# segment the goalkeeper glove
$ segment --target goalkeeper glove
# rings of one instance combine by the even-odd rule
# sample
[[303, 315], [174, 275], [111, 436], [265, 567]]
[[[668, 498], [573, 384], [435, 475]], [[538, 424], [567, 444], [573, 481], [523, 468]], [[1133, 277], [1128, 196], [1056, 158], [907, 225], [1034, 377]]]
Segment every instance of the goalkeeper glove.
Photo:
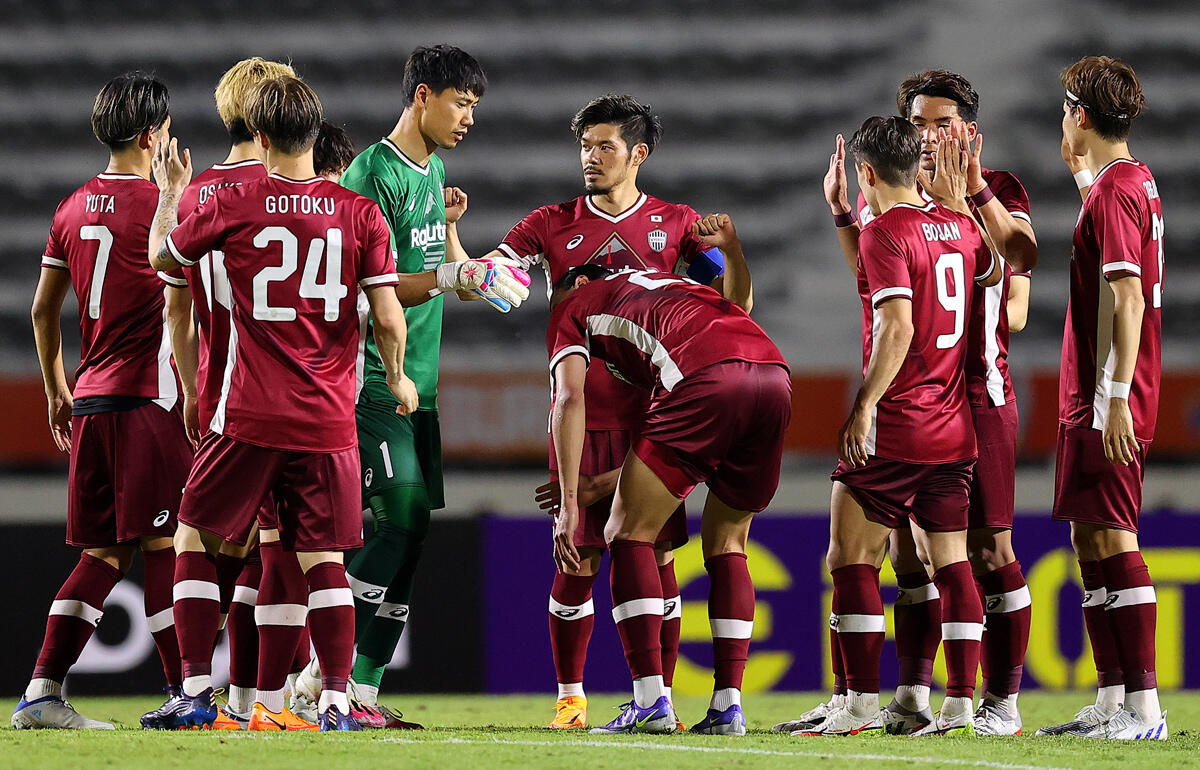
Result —
[[519, 267], [517, 262], [503, 258], [490, 259], [477, 259], [446, 263], [436, 268], [436, 282], [439, 292], [467, 291], [478, 295], [499, 311], [505, 313], [520, 305], [529, 295], [530, 278], [527, 272]]

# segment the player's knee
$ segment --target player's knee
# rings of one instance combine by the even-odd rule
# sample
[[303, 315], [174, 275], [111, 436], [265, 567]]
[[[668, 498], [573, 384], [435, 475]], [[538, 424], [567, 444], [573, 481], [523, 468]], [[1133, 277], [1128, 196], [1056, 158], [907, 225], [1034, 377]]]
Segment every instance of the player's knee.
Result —
[[306, 573], [316, 566], [326, 563], [330, 563], [343, 564], [343, 554], [338, 551], [322, 551], [320, 552], [297, 552], [296, 556], [302, 571]]
[[1011, 544], [1011, 538], [1005, 535], [1006, 531], [986, 530], [972, 530], [968, 533], [967, 552], [974, 574], [981, 575], [1001, 568], [1015, 561], [1016, 557]]
[[127, 573], [132, 565], [133, 556], [135, 549], [131, 546], [113, 546], [111, 547], [85, 549], [84, 552], [93, 558], [101, 560], [123, 573]]
[[173, 546], [173, 538], [169, 537], [144, 537], [139, 540], [139, 548], [144, 552], [153, 552], [166, 549]]
[[206, 546], [204, 540], [201, 535], [200, 531], [186, 524], [180, 523], [174, 536], [173, 541], [174, 547], [177, 553], [192, 552], [202, 552], [206, 551]]

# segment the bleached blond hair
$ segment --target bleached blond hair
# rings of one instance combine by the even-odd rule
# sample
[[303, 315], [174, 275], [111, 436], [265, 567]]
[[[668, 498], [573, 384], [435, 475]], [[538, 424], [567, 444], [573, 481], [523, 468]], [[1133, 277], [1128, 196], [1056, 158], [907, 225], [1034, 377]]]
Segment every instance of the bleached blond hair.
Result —
[[292, 65], [268, 60], [255, 56], [238, 62], [223, 74], [216, 87], [214, 94], [219, 115], [235, 144], [251, 140], [253, 135], [246, 123], [244, 112], [244, 105], [247, 94], [264, 81], [281, 77], [296, 77]]

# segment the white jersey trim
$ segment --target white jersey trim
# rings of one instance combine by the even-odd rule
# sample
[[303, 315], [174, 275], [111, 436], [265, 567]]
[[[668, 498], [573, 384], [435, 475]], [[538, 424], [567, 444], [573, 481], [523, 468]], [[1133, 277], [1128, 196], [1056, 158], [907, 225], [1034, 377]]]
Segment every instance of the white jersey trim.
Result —
[[222, 379], [221, 393], [209, 426], [210, 430], [218, 434], [223, 434], [226, 421], [226, 411], [231, 388], [232, 375], [238, 359], [237, 355], [238, 335], [237, 328], [232, 319], [232, 309], [233, 302], [231, 297], [229, 336], [225, 366]]
[[389, 139], [385, 137], [381, 139], [381, 143], [390, 148], [403, 162], [414, 170], [423, 175], [428, 176], [430, 168], [429, 164], [422, 166], [411, 159], [396, 145]]
[[305, 185], [309, 185], [317, 182], [324, 181], [324, 177], [317, 176], [303, 180], [293, 179], [276, 173], [272, 173], [267, 176], [273, 179], [280, 181], [296, 184]]
[[873, 306], [876, 306], [885, 300], [895, 297], [906, 297], [911, 299], [913, 296], [913, 292], [911, 288], [903, 287], [891, 287], [878, 290], [872, 296], [871, 301]]
[[[1100, 171], [1096, 173], [1091, 186], [1093, 189], [1102, 176], [1111, 168], [1121, 163], [1126, 163], [1137, 166], [1142, 165], [1137, 161], [1124, 158], [1118, 158], [1105, 165]], [[1089, 198], [1091, 193], [1089, 189]]]
[[1000, 311], [1006, 285], [1003, 280], [993, 286], [984, 288], [984, 298], [985, 326], [984, 330], [985, 340], [986, 389], [991, 403], [995, 406], [1003, 406], [1005, 402], [1004, 378], [998, 366], [1000, 355], [998, 334], [1000, 318]]
[[594, 204], [590, 195], [585, 196], [585, 203], [588, 209], [595, 215], [605, 220], [615, 224], [620, 222], [627, 218], [637, 211], [647, 201], [647, 195], [643, 192], [636, 202], [618, 215], [611, 215], [601, 210]]
[[251, 165], [265, 165], [261, 160], [255, 159], [248, 159], [239, 162], [226, 164], [215, 164], [210, 168], [217, 170], [227, 170], [245, 167]]
[[590, 352], [586, 347], [579, 345], [572, 345], [564, 348], [554, 355], [550, 362], [550, 371], [552, 375], [558, 363], [559, 363], [569, 355], [578, 354], [583, 356], [586, 362], [590, 365]]
[[69, 266], [66, 261], [45, 255], [42, 256], [41, 266], [65, 269], [69, 270]]
[[1009, 210], [1009, 214], [1013, 217], [1027, 222], [1031, 224], [1033, 223], [1029, 214], [1022, 211], [1016, 210]]
[[[173, 409], [178, 399], [178, 384], [172, 364], [172, 347], [167, 310], [165, 305], [162, 314], [162, 331], [157, 359], [158, 396], [153, 402], [168, 412]], [[165, 302], [168, 289], [164, 288], [163, 293]]]
[[180, 264], [186, 267], [193, 266], [197, 262], [183, 257], [172, 239], [173, 231], [165, 237], [165, 244], [172, 257]]
[[186, 288], [188, 285], [186, 278], [177, 278], [159, 270], [156, 275], [164, 282], [174, 287], [182, 288]]
[[1128, 261], [1119, 261], [1102, 265], [1104, 274], [1121, 271], [1130, 273], [1139, 276], [1143, 274], [1140, 266]]
[[364, 288], [391, 282], [397, 282], [399, 279], [398, 273], [394, 273], [383, 274], [375, 276], [364, 278], [359, 281], [359, 285]]
[[589, 333], [594, 336], [613, 336], [631, 343], [639, 350], [651, 358], [651, 363], [658, 369], [660, 379], [666, 391], [671, 391], [683, 378], [682, 373], [662, 343], [645, 330], [627, 319], [608, 314], [588, 315], [586, 322]]
[[145, 178], [136, 174], [122, 173], [115, 173], [105, 172], [97, 175], [97, 178], [108, 180], [144, 180]]

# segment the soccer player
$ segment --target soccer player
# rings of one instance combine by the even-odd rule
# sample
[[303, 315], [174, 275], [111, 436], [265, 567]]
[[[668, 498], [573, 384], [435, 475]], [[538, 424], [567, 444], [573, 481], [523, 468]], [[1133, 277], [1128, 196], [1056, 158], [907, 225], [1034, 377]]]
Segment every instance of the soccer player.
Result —
[[[585, 194], [565, 203], [537, 208], [518, 223], [488, 257], [511, 257], [528, 267], [540, 263], [547, 274], [547, 286], [552, 286], [571, 268], [585, 264], [672, 272], [683, 271], [701, 283], [711, 284], [748, 312], [753, 304], [751, 279], [732, 220], [723, 213], [700, 218], [690, 206], [666, 202], [642, 193], [637, 184], [638, 172], [658, 144], [663, 128], [657, 116], [630, 96], [609, 94], [593, 100], [576, 114], [570, 126], [579, 144]], [[648, 402], [648, 395], [617, 379], [602, 367], [593, 367], [587, 373], [589, 409], [581, 482], [582, 519], [575, 544], [582, 556], [578, 566], [556, 572], [550, 593], [548, 620], [558, 687], [555, 717], [548, 727], [562, 729], [586, 727], [587, 703], [582, 680], [594, 618], [591, 592], [606, 544], [603, 536], [619, 471], [632, 440], [631, 434]], [[669, 695], [679, 644], [681, 605], [674, 569], [673, 550], [687, 541], [686, 519], [682, 505], [655, 543], [664, 598], [663, 649], [664, 673]], [[536, 490], [541, 507], [553, 510], [559, 503], [556, 459], [551, 445], [551, 481]]]
[[[1012, 173], [984, 168], [980, 162], [983, 137], [978, 132], [979, 97], [965, 77], [945, 70], [930, 70], [905, 80], [897, 91], [897, 107], [922, 133], [920, 180], [927, 200], [946, 192], [935, 172], [937, 147], [948, 131], [963, 144], [976, 143], [968, 159], [967, 205], [1006, 262], [1003, 281], [973, 294], [968, 323], [966, 381], [979, 452], [970, 495], [968, 553], [989, 616], [980, 657], [988, 688], [974, 719], [976, 732], [987, 735], [1013, 735], [1022, 729], [1016, 703], [1031, 618], [1029, 594], [1011, 544], [1014, 504], [1017, 407], [1007, 363], [1009, 333], [1023, 328], [1028, 310], [1029, 274], [1038, 257], [1026, 190]], [[933, 663], [940, 638], [941, 608], [937, 593], [918, 554], [910, 530], [898, 530], [892, 533], [890, 554], [901, 592], [895, 605], [897, 651], [900, 658], [900, 675], [895, 699], [882, 711], [886, 730], [900, 734], [915, 732], [933, 719], [928, 703]], [[825, 181], [826, 198], [835, 216], [840, 243], [853, 270], [856, 264], [859, 230], [875, 217], [860, 192], [856, 219], [848, 206], [844, 143], [840, 136]], [[792, 721], [775, 726], [788, 731], [812, 726], [845, 696], [844, 678], [836, 672], [841, 659], [835, 652], [835, 698]], [[831, 629], [831, 647], [837, 644], [837, 629]]]
[[[83, 549], [78, 563], [51, 605], [44, 641], [31, 680], [10, 720], [14, 728], [73, 728], [112, 729], [113, 725], [80, 716], [62, 697], [62, 682], [103, 616], [104, 600], [130, 567], [139, 546], [144, 558], [146, 615], [171, 688], [180, 686], [180, 659], [170, 609], [174, 555], [172, 539], [182, 486], [193, 458], [178, 407], [179, 387], [171, 365], [171, 334], [190, 324], [189, 307], [168, 294], [146, 259], [146, 236], [155, 205], [156, 187], [149, 181], [154, 143], [169, 136], [169, 91], [163, 83], [145, 73], [133, 72], [111, 79], [97, 94], [91, 117], [94, 134], [110, 151], [108, 167], [60, 203], [53, 220], [31, 314], [47, 397], [51, 435], [60, 451], [70, 452], [67, 542]], [[73, 288], [80, 304], [81, 359], [73, 392], [66, 378], [62, 360], [60, 315], [67, 291]], [[194, 375], [195, 359], [177, 361], [181, 371]]]
[[1100, 682], [1096, 702], [1083, 708], [1071, 722], [1038, 730], [1039, 735], [1065, 734], [1116, 739], [1167, 739], [1166, 712], [1160, 709], [1155, 672], [1156, 595], [1137, 540], [1146, 454], [1153, 438], [1159, 401], [1161, 328], [1164, 259], [1162, 206], [1156, 182], [1146, 165], [1132, 157], [1127, 142], [1133, 121], [1146, 103], [1135, 71], [1123, 61], [1103, 56], [1088, 56], [1074, 63], [1061, 74], [1065, 95], [1062, 125], [1066, 152], [1083, 160], [1091, 177], [1075, 178], [1081, 187], [1090, 186], [1074, 231], [1069, 296], [1060, 375], [1059, 420], [1054, 519], [1071, 522], [1071, 542], [1078, 558], [1084, 590], [1083, 612]]
[[344, 129], [327, 121], [323, 121], [314, 146], [314, 167], [318, 175], [332, 182], [339, 182], [342, 175], [355, 157], [353, 144]]
[[915, 188], [922, 140], [916, 128], [903, 118], [868, 118], [851, 141], [858, 181], [876, 218], [863, 228], [858, 243], [858, 287], [863, 306], [864, 381], [839, 437], [839, 464], [834, 473], [828, 565], [834, 582], [833, 617], [846, 685], [845, 700], [814, 727], [798, 729], [793, 735], [847, 735], [884, 728], [878, 702], [879, 656], [885, 632], [877, 569], [892, 530], [910, 527], [931, 564], [943, 607], [943, 643], [949, 671], [947, 697], [939, 715], [913, 735], [943, 734], [972, 725], [972, 700], [984, 614], [967, 560], [968, 491], [976, 449], [963, 371], [966, 354], [967, 313], [974, 293], [971, 278], [983, 287], [998, 284], [1002, 274], [974, 221], [965, 199], [967, 152], [955, 137], [939, 144], [937, 164], [952, 209], [924, 199]]
[[702, 734], [744, 735], [746, 722], [741, 707], [741, 682], [753, 628], [754, 596], [745, 550], [752, 515], [768, 505], [777, 487], [785, 430], [791, 416], [791, 386], [786, 361], [762, 329], [741, 309], [710, 288], [671, 274], [642, 270], [613, 271], [605, 266], [589, 264], [570, 269], [554, 286], [547, 343], [554, 386], [552, 438], [558, 460], [561, 506], [555, 520], [554, 557], [561, 571], [577, 569], [583, 557], [575, 542], [582, 521], [579, 478], [587, 425], [587, 372], [592, 355], [633, 386], [650, 393], [650, 399], [635, 428], [637, 436], [624, 459], [605, 536], [610, 545], [613, 613], [633, 679], [633, 697], [616, 719], [592, 733], [673, 732], [678, 723], [664, 683], [661, 649], [662, 591], [654, 543], [683, 498], [701, 481], [709, 487], [701, 528], [705, 565], [712, 582], [709, 598], [715, 669], [714, 693], [705, 718], [691, 729]]

